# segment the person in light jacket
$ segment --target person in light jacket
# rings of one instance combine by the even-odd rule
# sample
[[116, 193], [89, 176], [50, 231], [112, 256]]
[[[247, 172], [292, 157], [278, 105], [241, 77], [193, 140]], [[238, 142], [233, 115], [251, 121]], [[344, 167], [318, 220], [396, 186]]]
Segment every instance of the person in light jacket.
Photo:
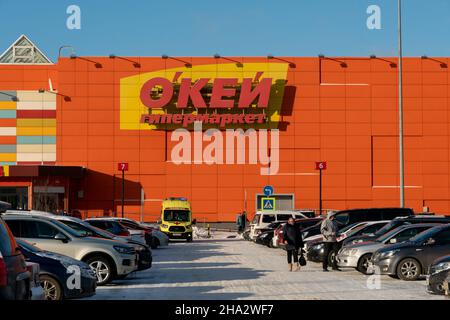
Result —
[[[335, 219], [334, 213], [329, 212], [326, 219], [323, 220], [320, 228], [324, 243], [324, 254], [323, 267], [323, 271], [328, 271], [328, 258], [331, 252], [338, 250], [337, 241], [338, 225]], [[339, 271], [336, 259], [332, 259], [332, 269]]]
[[[295, 226], [295, 220], [291, 217], [288, 221], [283, 228], [283, 232], [284, 242], [286, 246], [288, 266], [289, 271], [295, 271], [299, 270], [299, 265], [298, 261], [299, 249], [303, 247], [303, 242], [300, 228], [297, 226]], [[292, 257], [294, 263], [292, 265]]]

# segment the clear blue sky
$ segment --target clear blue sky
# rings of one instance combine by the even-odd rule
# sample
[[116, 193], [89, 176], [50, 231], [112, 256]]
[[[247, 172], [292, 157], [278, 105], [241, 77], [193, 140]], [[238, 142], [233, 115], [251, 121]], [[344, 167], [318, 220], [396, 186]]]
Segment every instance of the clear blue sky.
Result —
[[[397, 46], [396, 28], [397, 14], [397, 0], [387, 0], [215, 0], [131, 0], [123, 1], [101, 0], [48, 0], [32, 1], [0, 0], [0, 53], [4, 50], [22, 33], [27, 35], [54, 61], [60, 46], [66, 43], [74, 46], [78, 55], [107, 55], [111, 53], [126, 56], [159, 56], [164, 53], [174, 56], [210, 56], [216, 53], [226, 56], [264, 56], [269, 53], [281, 56], [315, 56], [319, 53], [337, 56], [366, 56], [372, 54], [388, 56], [396, 54]], [[450, 0], [403, 0], [404, 36], [404, 53], [408, 56], [418, 56], [424, 54], [431, 56], [450, 56]], [[382, 30], [369, 30], [366, 26], [367, 8], [371, 3], [381, 6]], [[81, 7], [81, 30], [67, 30], [66, 25], [66, 9], [71, 3]]]

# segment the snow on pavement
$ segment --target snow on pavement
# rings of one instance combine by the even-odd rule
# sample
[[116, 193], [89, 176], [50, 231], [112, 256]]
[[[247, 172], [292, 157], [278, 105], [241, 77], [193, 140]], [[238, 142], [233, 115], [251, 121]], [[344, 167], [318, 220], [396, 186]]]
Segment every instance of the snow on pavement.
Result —
[[191, 243], [182, 242], [172, 243], [168, 246], [153, 250], [153, 265], [151, 269], [131, 274], [126, 279], [115, 281], [110, 285], [97, 288], [97, 294], [89, 299], [140, 299], [162, 300], [179, 299], [197, 300], [248, 299], [406, 299], [445, 299], [426, 293], [425, 281], [405, 282], [382, 275], [380, 289], [367, 289], [367, 277], [354, 270], [323, 273], [319, 264], [308, 262], [308, 265], [297, 272], [288, 272], [284, 250], [268, 248], [239, 238], [227, 238], [233, 233], [222, 233], [216, 232], [213, 239], [197, 240]]

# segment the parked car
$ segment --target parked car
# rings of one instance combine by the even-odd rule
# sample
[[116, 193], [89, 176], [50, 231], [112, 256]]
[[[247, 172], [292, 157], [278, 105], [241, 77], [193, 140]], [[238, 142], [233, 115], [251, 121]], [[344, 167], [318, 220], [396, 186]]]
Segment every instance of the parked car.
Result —
[[0, 216], [0, 300], [28, 300], [30, 297], [30, 282], [32, 281], [30, 272], [27, 269], [25, 259], [21, 252], [11, 231]]
[[256, 243], [259, 244], [265, 245], [269, 247], [272, 247], [272, 239], [274, 235], [274, 232], [277, 227], [283, 223], [282, 221], [278, 221], [270, 224], [267, 227], [259, 229], [258, 234], [255, 240]]
[[362, 242], [341, 248], [336, 256], [337, 262], [339, 267], [349, 268], [355, 268], [366, 275], [368, 265], [373, 253], [387, 245], [404, 242], [422, 232], [438, 225], [439, 224], [421, 224], [403, 225], [371, 241]]
[[334, 260], [337, 253], [341, 247], [343, 241], [346, 237], [360, 234], [368, 233], [372, 233], [386, 224], [389, 221], [369, 221], [367, 222], [361, 222], [352, 224], [345, 227], [340, 230], [337, 236], [337, 249], [329, 252], [328, 257], [324, 257], [324, 244], [323, 239], [321, 235], [317, 239], [306, 242], [306, 256], [309, 261], [316, 262], [321, 262], [326, 258], [330, 263]]
[[450, 251], [450, 224], [449, 224], [434, 227], [419, 234], [407, 241], [402, 243], [389, 245], [376, 251], [373, 255], [368, 267], [368, 273], [372, 273], [376, 270], [383, 274], [385, 274], [405, 280], [415, 280], [426, 273], [429, 267], [435, 259], [448, 254]]
[[[370, 221], [391, 220], [397, 217], [405, 216], [409, 216], [414, 214], [413, 210], [409, 208], [369, 208], [365, 209], [354, 209], [338, 211], [334, 215], [340, 229], [346, 226], [357, 222]], [[311, 236], [320, 234], [320, 223], [316, 224], [316, 225], [304, 230], [303, 235], [302, 233], [304, 239]]]
[[57, 253], [68, 256], [87, 263], [96, 272], [97, 280], [97, 285], [104, 285], [110, 282], [118, 276], [129, 274], [137, 269], [137, 256], [134, 247], [122, 242], [111, 240], [84, 236], [57, 220], [36, 215], [6, 215], [3, 217], [15, 237], [24, 239], [44, 250]]
[[115, 219], [127, 228], [131, 230], [144, 230], [146, 234], [146, 239], [147, 245], [151, 246], [152, 249], [156, 249], [159, 246], [167, 246], [169, 243], [169, 237], [164, 233], [159, 230], [159, 227], [154, 227], [148, 226], [131, 219], [125, 218], [109, 218], [111, 219]]
[[268, 212], [262, 211], [258, 211], [255, 215], [250, 224], [250, 233], [249, 235], [250, 239], [254, 241], [259, 233], [270, 224], [276, 222], [285, 222], [291, 217], [295, 219], [300, 218], [308, 218], [300, 212], [294, 211], [272, 211]]
[[[17, 241], [22, 252], [28, 261], [39, 264], [40, 268], [39, 276], [42, 287], [43, 287], [46, 300], [57, 300], [87, 297], [94, 295], [96, 291], [96, 286], [97, 278], [95, 273], [88, 264], [74, 259], [67, 256], [51, 252], [44, 251], [19, 238]], [[76, 266], [80, 272], [80, 287], [73, 286], [69, 288], [68, 284], [74, 272], [69, 269]]]
[[269, 230], [261, 233], [256, 237], [255, 241], [257, 244], [261, 244], [266, 246], [271, 247], [272, 239], [274, 234], [274, 230]]
[[427, 276], [427, 291], [434, 294], [438, 294], [442, 295], [445, 294], [445, 289], [444, 285], [446, 281], [450, 274], [450, 255], [446, 255], [439, 258], [434, 261], [430, 266]]
[[85, 236], [114, 240], [132, 245], [135, 249], [138, 255], [138, 271], [139, 271], [151, 268], [152, 264], [152, 252], [148, 246], [140, 242], [133, 240], [129, 238], [117, 236], [105, 230], [99, 229], [84, 221], [74, 217], [64, 216], [58, 216], [53, 218], [65, 224], [76, 231]]
[[98, 228], [105, 230], [118, 236], [125, 237], [130, 237], [134, 240], [146, 244], [145, 231], [141, 230], [136, 230], [127, 228], [123, 224], [118, 221], [111, 218], [105, 217], [101, 217], [97, 218], [90, 218], [83, 220]]
[[420, 215], [413, 215], [415, 216], [399, 217], [396, 218], [372, 235], [361, 235], [347, 238], [343, 243], [343, 246], [345, 246], [369, 240], [375, 239], [393, 230], [402, 225], [414, 224], [421, 223], [434, 223], [445, 224], [450, 223], [450, 217], [446, 216]]
[[[314, 218], [304, 218], [296, 219], [295, 222], [295, 226], [299, 228], [300, 228], [301, 231], [322, 221], [324, 219], [321, 217], [316, 217]], [[284, 243], [283, 230], [285, 223], [286, 222], [282, 222], [274, 231], [274, 235], [272, 241], [272, 246], [275, 247], [284, 247]]]

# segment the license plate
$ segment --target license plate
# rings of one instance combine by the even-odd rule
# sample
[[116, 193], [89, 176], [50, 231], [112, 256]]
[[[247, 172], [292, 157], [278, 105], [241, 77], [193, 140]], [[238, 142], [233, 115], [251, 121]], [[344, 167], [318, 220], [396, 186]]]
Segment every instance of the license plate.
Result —
[[181, 234], [171, 234], [176, 237], [181, 236]]

